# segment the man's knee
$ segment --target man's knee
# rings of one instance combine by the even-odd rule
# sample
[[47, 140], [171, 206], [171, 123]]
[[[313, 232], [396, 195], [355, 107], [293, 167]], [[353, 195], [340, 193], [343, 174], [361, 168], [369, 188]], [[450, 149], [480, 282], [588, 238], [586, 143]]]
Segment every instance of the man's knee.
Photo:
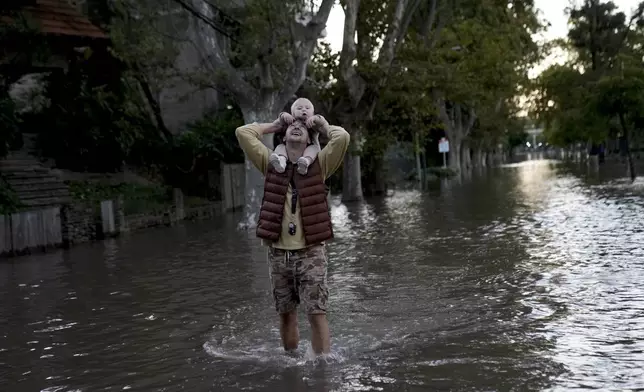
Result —
[[307, 317], [312, 328], [317, 329], [318, 329], [327, 325], [328, 323], [326, 314], [309, 314]]

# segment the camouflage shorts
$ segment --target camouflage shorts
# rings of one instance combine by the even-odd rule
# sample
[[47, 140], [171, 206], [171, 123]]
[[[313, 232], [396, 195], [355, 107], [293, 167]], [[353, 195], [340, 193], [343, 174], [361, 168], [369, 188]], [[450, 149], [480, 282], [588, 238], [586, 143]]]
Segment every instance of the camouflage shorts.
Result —
[[327, 276], [327, 257], [324, 245], [316, 245], [305, 249], [293, 251], [288, 251], [269, 247], [268, 254], [268, 259], [272, 289], [276, 310], [281, 314], [290, 312], [296, 308], [300, 302], [304, 304], [307, 314], [326, 314], [328, 297]]

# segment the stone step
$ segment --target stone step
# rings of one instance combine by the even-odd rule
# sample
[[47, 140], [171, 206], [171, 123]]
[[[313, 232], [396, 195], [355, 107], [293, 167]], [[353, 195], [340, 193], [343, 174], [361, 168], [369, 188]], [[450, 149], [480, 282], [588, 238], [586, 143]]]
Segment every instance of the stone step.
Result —
[[44, 174], [48, 175], [52, 175], [51, 171], [43, 168], [36, 168], [27, 167], [23, 168], [14, 168], [10, 169], [4, 168], [0, 168], [0, 172], [6, 177], [12, 176], [16, 178], [27, 178], [33, 176], [40, 176]]
[[20, 202], [25, 206], [34, 207], [32, 206], [37, 206], [41, 207], [45, 206], [58, 205], [71, 204], [72, 200], [71, 197], [65, 196], [54, 196], [50, 197], [42, 197], [35, 199], [21, 199]]
[[12, 161], [8, 163], [4, 162], [0, 162], [0, 171], [4, 172], [19, 171], [46, 171], [50, 170], [50, 169], [37, 162], [29, 161]]
[[66, 201], [68, 202], [71, 201], [71, 195], [67, 189], [53, 189], [51, 190], [34, 190], [30, 191], [16, 192], [16, 194], [22, 203], [28, 205], [47, 205], [47, 203], [53, 200]]
[[68, 186], [62, 182], [55, 180], [47, 180], [38, 179], [34, 180], [8, 181], [13, 190], [18, 193], [23, 192], [27, 192], [35, 190], [40, 190], [44, 191], [51, 190], [64, 189], [68, 190]]
[[11, 153], [8, 158], [0, 162], [0, 171], [7, 182], [16, 193], [21, 202], [25, 207], [22, 209], [28, 209], [45, 208], [51, 206], [67, 204], [72, 202], [68, 186], [49, 169], [43, 166], [36, 157], [30, 155], [27, 150], [23, 148], [22, 150]]
[[71, 194], [68, 189], [60, 186], [40, 187], [35, 187], [28, 189], [17, 187], [11, 185], [11, 187], [15, 192], [21, 199], [29, 199], [41, 197], [56, 196], [67, 196]]
[[39, 169], [49, 169], [43, 166], [40, 162], [32, 160], [26, 159], [23, 160], [19, 159], [12, 159], [8, 160], [0, 161], [0, 168], [3, 170], [8, 170], [28, 168]]
[[71, 198], [59, 197], [52, 198], [45, 198], [29, 200], [22, 200], [22, 202], [25, 206], [24, 210], [28, 209], [41, 208], [53, 206], [60, 206], [71, 203]]
[[3, 177], [10, 183], [17, 183], [23, 181], [32, 181], [51, 182], [60, 181], [57, 177], [51, 174], [47, 169], [43, 171], [32, 171], [10, 172], [3, 172]]
[[31, 154], [30, 152], [26, 151], [12, 151], [14, 152], [9, 152], [3, 161], [8, 161], [17, 160], [21, 161], [28, 160], [38, 162], [38, 158]]

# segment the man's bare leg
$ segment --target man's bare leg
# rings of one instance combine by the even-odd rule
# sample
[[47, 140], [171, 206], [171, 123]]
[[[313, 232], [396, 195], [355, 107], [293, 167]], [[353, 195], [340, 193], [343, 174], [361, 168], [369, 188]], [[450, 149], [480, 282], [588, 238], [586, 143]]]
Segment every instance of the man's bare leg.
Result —
[[327, 318], [325, 314], [313, 314], [308, 316], [311, 328], [311, 342], [313, 351], [317, 354], [328, 354], [330, 351], [330, 333]]
[[297, 310], [293, 310], [287, 313], [280, 314], [280, 333], [282, 340], [285, 351], [289, 351], [296, 350], [299, 344], [299, 332], [297, 322]]

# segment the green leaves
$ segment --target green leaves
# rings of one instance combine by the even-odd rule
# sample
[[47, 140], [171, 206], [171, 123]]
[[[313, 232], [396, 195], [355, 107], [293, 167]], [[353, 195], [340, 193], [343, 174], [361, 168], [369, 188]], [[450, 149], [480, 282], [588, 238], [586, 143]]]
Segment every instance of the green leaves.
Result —
[[545, 127], [545, 133], [550, 143], [561, 146], [582, 142], [602, 143], [616, 127], [627, 133], [644, 114], [644, 64], [642, 60], [642, 5], [637, 9], [630, 21], [610, 2], [602, 2], [595, 0], [586, 0], [582, 5], [569, 11], [571, 27], [566, 44], [573, 52], [574, 60], [564, 65], [554, 65], [541, 74], [537, 81], [537, 97], [534, 110], [539, 120]]
[[[527, 72], [541, 57], [543, 52], [532, 36], [543, 27], [537, 17], [532, 1], [514, 1], [511, 8], [506, 0], [468, 0], [448, 1], [442, 0], [423, 2], [414, 14], [404, 40], [400, 45], [391, 68], [380, 69], [376, 56], [387, 30], [396, 1], [362, 0], [356, 20], [357, 52], [354, 68], [365, 83], [377, 91], [378, 99], [373, 120], [366, 125], [368, 139], [378, 129], [385, 129], [392, 139], [411, 140], [413, 135], [427, 136], [430, 130], [441, 127], [434, 98], [437, 91], [449, 103], [459, 103], [463, 107], [474, 108], [478, 119], [471, 137], [489, 144], [501, 140], [507, 140], [507, 129], [513, 127], [519, 111], [517, 97], [531, 87]], [[345, 92], [336, 85], [329, 86], [326, 81], [335, 79], [342, 80], [335, 57], [320, 47], [310, 70], [319, 97], [335, 96], [340, 113], [349, 105]], [[373, 81], [387, 80], [381, 88]], [[352, 115], [351, 120], [357, 122], [362, 120]]]
[[16, 143], [18, 137], [22, 135], [19, 134], [19, 120], [15, 109], [15, 105], [12, 99], [5, 93], [0, 92], [0, 159], [6, 156], [9, 151]]
[[[474, 130], [470, 137], [488, 142], [501, 138], [509, 120], [517, 116], [518, 108], [517, 97], [529, 87], [528, 70], [541, 56], [541, 50], [531, 36], [542, 27], [538, 22], [532, 2], [521, 2], [520, 6], [509, 8], [507, 2], [487, 0], [480, 2], [466, 2], [467, 6], [456, 9], [452, 22], [443, 31], [435, 49], [428, 53], [429, 62], [424, 79], [434, 88], [442, 92], [446, 100], [466, 105], [476, 110], [477, 118]], [[415, 70], [423, 70], [419, 63]]]
[[231, 163], [243, 161], [243, 153], [240, 149], [234, 133], [235, 128], [244, 121], [239, 111], [231, 107], [230, 109], [223, 109], [219, 111], [208, 114], [203, 118], [189, 125], [187, 131], [181, 134], [177, 141], [177, 146], [181, 149], [188, 149], [192, 151], [192, 155], [209, 160], [212, 162], [219, 161]]
[[5, 215], [13, 213], [17, 211], [22, 205], [17, 195], [10, 186], [8, 182], [0, 175], [0, 215]]
[[114, 0], [112, 4], [112, 16], [108, 27], [112, 44], [111, 49], [113, 55], [128, 66], [127, 72], [141, 74], [159, 89], [168, 83], [169, 79], [177, 74], [174, 65], [184, 33], [180, 30], [188, 27], [187, 17], [176, 11], [176, 7], [167, 2], [161, 4], [147, 0]]

